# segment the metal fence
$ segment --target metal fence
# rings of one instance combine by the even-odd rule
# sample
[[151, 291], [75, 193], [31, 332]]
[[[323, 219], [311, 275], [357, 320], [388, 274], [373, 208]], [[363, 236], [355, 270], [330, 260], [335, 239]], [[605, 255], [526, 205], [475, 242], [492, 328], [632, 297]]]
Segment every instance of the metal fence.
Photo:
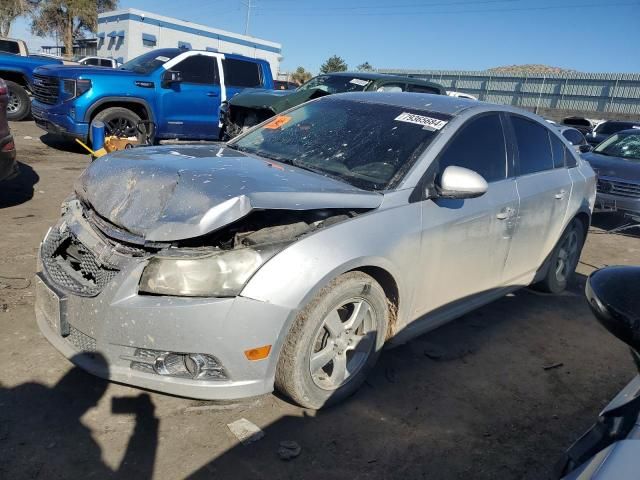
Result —
[[576, 112], [599, 112], [608, 117], [614, 114], [626, 117], [633, 116], [640, 117], [640, 74], [626, 73], [576, 73], [551, 75], [535, 74], [509, 74], [478, 71], [403, 70], [399, 69], [378, 69], [382, 73], [397, 74], [426, 79], [440, 84], [448, 90], [453, 90], [471, 94], [484, 101], [511, 105], [536, 111], [558, 110]]

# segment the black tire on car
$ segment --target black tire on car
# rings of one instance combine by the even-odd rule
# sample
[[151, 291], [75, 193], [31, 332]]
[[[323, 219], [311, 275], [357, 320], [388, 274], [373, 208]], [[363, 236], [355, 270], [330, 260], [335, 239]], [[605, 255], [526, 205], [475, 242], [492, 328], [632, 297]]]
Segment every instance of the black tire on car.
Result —
[[[105, 136], [114, 135], [120, 137], [136, 137], [139, 142], [144, 142], [146, 135], [146, 129], [143, 124], [138, 127], [142, 119], [133, 111], [123, 107], [110, 107], [98, 113], [91, 122], [100, 121], [105, 124]], [[94, 142], [91, 137], [89, 142]]]
[[549, 266], [545, 277], [539, 282], [534, 285], [535, 289], [550, 293], [560, 293], [566, 289], [569, 281], [575, 272], [585, 240], [585, 228], [582, 222], [577, 219], [573, 219], [571, 223], [566, 228], [549, 258]]
[[385, 341], [390, 317], [389, 305], [383, 289], [372, 277], [362, 272], [355, 271], [346, 273], [336, 278], [320, 291], [308, 305], [298, 315], [287, 336], [278, 360], [275, 382], [276, 388], [301, 406], [316, 409], [338, 403], [355, 393], [365, 380], [368, 373], [375, 365]]
[[7, 119], [11, 121], [20, 121], [28, 117], [31, 111], [31, 103], [30, 98], [26, 90], [20, 85], [11, 81], [6, 81], [8, 89], [9, 102], [7, 108]]

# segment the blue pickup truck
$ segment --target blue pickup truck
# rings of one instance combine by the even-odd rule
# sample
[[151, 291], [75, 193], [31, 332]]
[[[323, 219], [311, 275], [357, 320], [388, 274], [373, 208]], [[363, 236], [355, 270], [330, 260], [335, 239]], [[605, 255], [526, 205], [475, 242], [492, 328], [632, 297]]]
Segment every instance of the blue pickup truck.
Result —
[[0, 77], [6, 82], [9, 96], [7, 110], [7, 119], [13, 121], [18, 121], [28, 117], [31, 111], [31, 103], [30, 94], [32, 91], [33, 74], [36, 69], [42, 66], [51, 64], [62, 65], [63, 61], [52, 58], [45, 58], [37, 56], [23, 56], [15, 54], [0, 52]]
[[269, 63], [263, 60], [215, 52], [173, 48], [153, 50], [130, 61], [117, 70], [97, 67], [45, 66], [36, 70], [33, 80], [33, 115], [37, 125], [51, 133], [90, 141], [90, 125], [95, 119], [105, 123], [107, 134], [142, 139], [149, 135], [150, 124], [154, 126], [153, 136], [155, 140], [168, 139], [218, 139], [220, 126], [219, 112], [221, 104], [246, 88], [273, 88], [273, 80]]

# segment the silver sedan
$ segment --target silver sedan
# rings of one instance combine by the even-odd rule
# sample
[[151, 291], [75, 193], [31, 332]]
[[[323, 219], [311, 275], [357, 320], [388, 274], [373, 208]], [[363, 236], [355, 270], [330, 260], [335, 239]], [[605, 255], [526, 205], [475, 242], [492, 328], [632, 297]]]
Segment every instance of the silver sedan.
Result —
[[355, 93], [321, 98], [274, 117], [227, 144], [150, 147], [128, 150], [97, 159], [81, 176], [56, 225], [50, 229], [40, 249], [36, 310], [39, 327], [52, 344], [75, 363], [98, 376], [129, 384], [193, 398], [226, 399], [260, 395], [277, 388], [302, 406], [317, 408], [339, 401], [356, 391], [374, 365], [383, 346], [402, 343], [509, 292], [530, 285], [551, 292], [562, 292], [575, 269], [588, 228], [595, 199], [595, 174], [555, 129], [538, 117], [517, 109], [450, 97], [421, 94]]

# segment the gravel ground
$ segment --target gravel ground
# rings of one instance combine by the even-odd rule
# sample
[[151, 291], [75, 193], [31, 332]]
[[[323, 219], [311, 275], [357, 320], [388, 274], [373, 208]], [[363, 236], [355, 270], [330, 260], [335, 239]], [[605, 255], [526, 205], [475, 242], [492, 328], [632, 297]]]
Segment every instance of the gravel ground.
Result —
[[[374, 373], [359, 393], [347, 403], [318, 413], [301, 409], [274, 394], [239, 403], [214, 403], [177, 398], [101, 381], [74, 368], [39, 334], [33, 313], [34, 293], [30, 279], [34, 276], [38, 244], [59, 214], [59, 206], [89, 159], [73, 144], [55, 142], [29, 122], [13, 124], [22, 174], [18, 180], [0, 185], [0, 427], [0, 478], [166, 478], [391, 479], [547, 479], [562, 451], [594, 421], [600, 408], [635, 374], [625, 347], [603, 331], [591, 316], [583, 296], [585, 275], [604, 264], [640, 264], [640, 237], [605, 234], [600, 228], [592, 227], [574, 284], [569, 291], [559, 297], [521, 290], [399, 348], [384, 352]], [[265, 437], [249, 445], [240, 444], [226, 425], [243, 417], [264, 429]], [[302, 448], [300, 456], [285, 462], [278, 457], [280, 441], [295, 441]], [[595, 225], [612, 227], [613, 220], [596, 216]]]

